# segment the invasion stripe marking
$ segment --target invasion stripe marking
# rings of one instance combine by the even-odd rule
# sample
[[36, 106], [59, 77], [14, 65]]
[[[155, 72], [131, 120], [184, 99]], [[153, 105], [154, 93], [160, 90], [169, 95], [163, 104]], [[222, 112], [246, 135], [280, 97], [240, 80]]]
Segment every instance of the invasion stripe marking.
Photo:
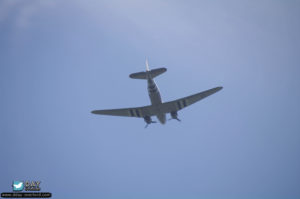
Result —
[[134, 114], [133, 111], [134, 110], [130, 109], [130, 114], [133, 118]]
[[187, 106], [186, 101], [184, 98], [183, 103], [184, 107], [186, 107]]
[[140, 117], [139, 110], [137, 109], [135, 109], [136, 114], [139, 118]]
[[181, 106], [180, 101], [177, 101], [178, 108], [181, 109]]
[[153, 93], [157, 92], [157, 88], [153, 89], [149, 89], [149, 91], [148, 89], [149, 93]]
[[153, 93], [157, 92], [157, 89], [152, 89], [154, 90], [149, 91]]

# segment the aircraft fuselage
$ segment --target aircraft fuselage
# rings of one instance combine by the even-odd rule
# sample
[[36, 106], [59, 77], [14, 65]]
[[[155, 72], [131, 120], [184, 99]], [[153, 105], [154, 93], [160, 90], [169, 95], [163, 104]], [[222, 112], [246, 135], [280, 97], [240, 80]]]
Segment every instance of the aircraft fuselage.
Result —
[[155, 82], [150, 75], [147, 76], [148, 92], [151, 102], [152, 106], [157, 109], [157, 113], [158, 113], [156, 116], [160, 122], [161, 124], [165, 124], [166, 120], [166, 114], [159, 111], [159, 108], [162, 103], [161, 96], [158, 88]]

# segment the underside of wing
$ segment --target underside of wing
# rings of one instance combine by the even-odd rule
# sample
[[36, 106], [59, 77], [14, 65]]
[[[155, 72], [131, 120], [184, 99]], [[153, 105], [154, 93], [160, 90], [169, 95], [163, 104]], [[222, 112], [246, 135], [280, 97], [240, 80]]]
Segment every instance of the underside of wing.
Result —
[[165, 113], [169, 113], [171, 112], [180, 110], [196, 102], [217, 92], [223, 88], [221, 87], [217, 87], [192, 95], [172, 101], [163, 103], [161, 107], [161, 111]]
[[99, 110], [95, 110], [90, 113], [104, 115], [119, 116], [136, 117], [140, 117], [151, 116], [155, 115], [154, 110], [152, 106], [146, 106], [142, 107], [127, 108], [119, 109], [115, 109]]

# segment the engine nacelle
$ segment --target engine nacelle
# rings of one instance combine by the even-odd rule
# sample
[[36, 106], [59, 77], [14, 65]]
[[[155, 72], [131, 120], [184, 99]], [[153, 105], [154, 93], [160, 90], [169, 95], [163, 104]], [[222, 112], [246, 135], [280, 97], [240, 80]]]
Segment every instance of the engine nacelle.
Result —
[[149, 124], [153, 123], [153, 122], [150, 116], [146, 116], [145, 115], [144, 120], [147, 124]]
[[177, 111], [173, 111], [169, 114], [171, 114], [172, 119], [179, 119], [177, 118], [178, 116]]
[[178, 116], [177, 111], [173, 111], [169, 114], [171, 115], [172, 119], [176, 119], [176, 120], [180, 121], [182, 120], [178, 119]]

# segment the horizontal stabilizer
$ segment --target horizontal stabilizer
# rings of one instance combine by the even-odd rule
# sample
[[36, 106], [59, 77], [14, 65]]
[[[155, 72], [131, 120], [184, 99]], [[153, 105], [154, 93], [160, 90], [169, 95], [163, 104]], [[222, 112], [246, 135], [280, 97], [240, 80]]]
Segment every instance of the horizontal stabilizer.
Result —
[[153, 78], [154, 78], [159, 75], [167, 71], [167, 69], [165, 68], [156, 68], [158, 69], [149, 70], [151, 71], [143, 72], [133, 73], [129, 75], [130, 78], [137, 79], [147, 79], [147, 73]]

